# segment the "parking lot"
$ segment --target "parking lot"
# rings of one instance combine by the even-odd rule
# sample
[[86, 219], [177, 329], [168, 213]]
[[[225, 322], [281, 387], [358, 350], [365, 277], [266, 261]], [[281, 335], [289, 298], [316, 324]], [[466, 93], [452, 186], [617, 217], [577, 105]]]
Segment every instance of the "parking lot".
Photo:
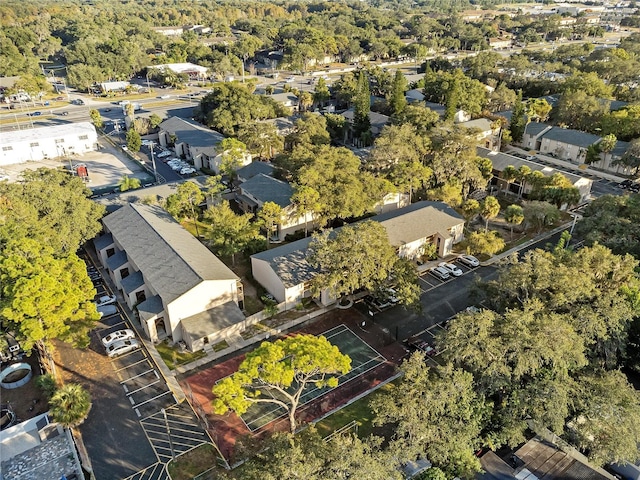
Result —
[[[419, 278], [420, 287], [423, 294], [445, 283], [456, 281], [457, 277], [451, 275], [448, 279], [442, 279], [435, 275], [431, 270], [424, 271]], [[464, 273], [461, 275], [465, 275], [478, 269], [480, 267], [471, 267], [456, 259], [448, 261], [460, 269]]]
[[[124, 478], [152, 480], [167, 479], [166, 464], [172, 457], [210, 440], [187, 401], [177, 405], [175, 398], [142, 342], [140, 348], [109, 359], [101, 340], [110, 333], [133, 327], [119, 302], [114, 313], [103, 316], [91, 334], [91, 348], [85, 351], [68, 348], [65, 353], [72, 359], [67, 363], [66, 358], [62, 368], [71, 368], [78, 377], [88, 381], [91, 389], [93, 406], [89, 417], [81, 428], [96, 478]], [[104, 279], [104, 272], [92, 264], [87, 255], [82, 255], [91, 270], [98, 298], [113, 295], [109, 281]], [[101, 273], [94, 276], [94, 270]]]

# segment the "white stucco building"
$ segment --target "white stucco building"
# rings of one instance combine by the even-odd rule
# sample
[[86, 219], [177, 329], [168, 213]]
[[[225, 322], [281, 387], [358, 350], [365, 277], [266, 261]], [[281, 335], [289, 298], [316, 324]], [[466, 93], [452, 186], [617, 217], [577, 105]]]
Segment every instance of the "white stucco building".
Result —
[[[454, 244], [460, 242], [463, 238], [464, 219], [445, 203], [422, 201], [400, 209], [377, 215], [368, 219], [380, 222], [386, 229], [390, 243], [397, 248], [399, 257], [414, 259], [422, 255], [424, 244], [434, 244], [437, 248], [438, 255], [442, 257], [450, 254]], [[310, 285], [318, 271], [306, 261], [306, 252], [312, 238], [308, 238], [252, 255], [251, 260], [253, 277], [280, 302], [286, 302], [285, 309], [293, 308], [301, 299], [311, 296]], [[320, 294], [320, 302], [326, 306], [336, 300], [329, 293], [327, 289]]]
[[37, 161], [70, 155], [80, 155], [86, 152], [96, 150], [97, 140], [97, 134], [93, 125], [88, 122], [80, 122], [7, 132], [3, 132], [0, 136], [0, 166], [33, 161]]
[[128, 204], [103, 218], [105, 234], [93, 241], [100, 260], [129, 307], [137, 312], [144, 331], [152, 341], [160, 341], [168, 337], [175, 342], [184, 341], [191, 350], [201, 349], [204, 344], [225, 338], [230, 330], [240, 329], [245, 318], [239, 306], [243, 301], [242, 286], [238, 277], [202, 244], [160, 207], [140, 204]]

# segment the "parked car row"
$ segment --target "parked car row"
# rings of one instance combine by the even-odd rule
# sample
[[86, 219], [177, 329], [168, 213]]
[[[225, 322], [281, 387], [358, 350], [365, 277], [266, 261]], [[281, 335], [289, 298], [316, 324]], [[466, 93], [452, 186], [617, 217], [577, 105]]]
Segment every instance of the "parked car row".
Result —
[[624, 189], [628, 190], [634, 193], [640, 193], [640, 183], [636, 183], [635, 181], [628, 179], [618, 184], [618, 187]]
[[189, 175], [195, 173], [196, 169], [186, 162], [177, 158], [174, 158], [167, 161], [167, 165], [173, 170], [178, 172], [182, 175]]
[[[432, 267], [429, 271], [432, 275], [441, 280], [447, 280], [452, 277], [457, 277], [463, 275], [463, 271], [455, 264], [447, 262], [441, 262], [438, 266]], [[457, 257], [456, 261], [461, 263], [468, 267], [473, 268], [478, 267], [480, 264], [479, 260], [473, 256], [464, 254]]]
[[135, 336], [135, 333], [130, 329], [123, 329], [121, 330], [115, 331], [102, 338], [102, 343], [105, 348], [107, 355], [111, 358], [134, 350], [141, 347]]
[[406, 344], [412, 349], [424, 352], [427, 356], [434, 356], [438, 353], [437, 350], [424, 340], [423, 340], [418, 337], [410, 337], [409, 339], [405, 340]]

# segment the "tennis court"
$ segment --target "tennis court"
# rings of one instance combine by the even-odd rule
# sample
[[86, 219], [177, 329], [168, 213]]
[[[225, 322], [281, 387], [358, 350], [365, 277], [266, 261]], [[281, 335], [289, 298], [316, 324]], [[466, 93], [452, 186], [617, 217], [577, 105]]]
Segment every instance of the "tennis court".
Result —
[[[376, 367], [386, 361], [384, 357], [357, 336], [354, 332], [344, 325], [339, 325], [321, 334], [332, 344], [338, 347], [341, 353], [348, 355], [352, 361], [350, 371], [339, 377], [338, 387]], [[280, 417], [287, 415], [285, 409], [274, 404], [266, 403], [253, 404], [241, 418], [249, 430], [254, 432]], [[319, 389], [311, 382], [305, 388], [301, 396], [300, 405], [301, 406], [333, 390], [330, 386]]]

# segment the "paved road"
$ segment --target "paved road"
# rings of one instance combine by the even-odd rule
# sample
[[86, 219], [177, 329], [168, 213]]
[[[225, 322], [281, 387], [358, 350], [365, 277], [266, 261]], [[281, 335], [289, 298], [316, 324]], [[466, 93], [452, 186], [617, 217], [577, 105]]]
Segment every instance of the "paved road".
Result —
[[[476, 303], [470, 292], [474, 283], [478, 280], [487, 281], [493, 279], [497, 275], [498, 269], [494, 266], [470, 268], [455, 262], [465, 273], [460, 277], [453, 277], [446, 281], [440, 280], [427, 272], [421, 276], [420, 283], [422, 290], [421, 300], [422, 312], [418, 314], [407, 310], [403, 307], [396, 306], [374, 314], [373, 321], [385, 329], [398, 340], [403, 340], [416, 335], [433, 345], [434, 335], [441, 328], [441, 324], [459, 312]], [[560, 232], [548, 238], [540, 240], [519, 251], [520, 256], [530, 250], [556, 244], [560, 237]], [[368, 309], [363, 303], [359, 303], [355, 306], [364, 314], [368, 314]]]

